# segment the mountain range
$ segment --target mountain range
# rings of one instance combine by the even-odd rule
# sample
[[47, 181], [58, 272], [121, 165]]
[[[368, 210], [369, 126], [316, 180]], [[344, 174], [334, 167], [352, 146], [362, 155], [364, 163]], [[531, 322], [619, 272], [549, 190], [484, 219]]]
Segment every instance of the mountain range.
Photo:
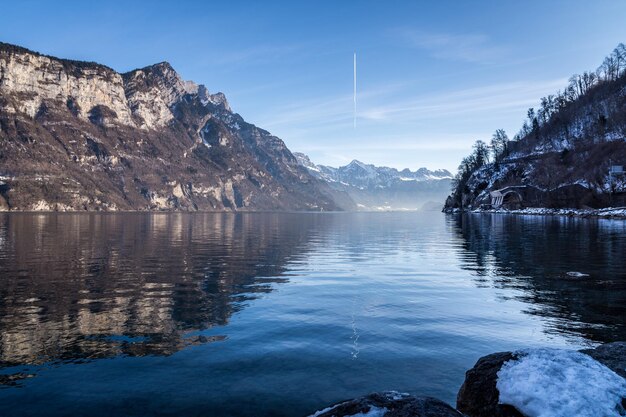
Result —
[[281, 139], [246, 121], [232, 111], [223, 93], [210, 93], [206, 86], [184, 81], [167, 61], [121, 74], [98, 63], [66, 60], [40, 54], [18, 46], [0, 43], [0, 210], [34, 211], [121, 210], [198, 210], [212, 211], [233, 210], [335, 210], [352, 207], [348, 199], [341, 207], [332, 196], [336, 193], [326, 182], [313, 176], [300, 164]]
[[452, 175], [449, 171], [442, 169], [433, 171], [423, 168], [413, 171], [408, 169], [398, 170], [393, 168], [368, 164], [355, 160], [346, 165], [337, 168], [329, 166], [314, 164], [306, 154], [296, 152], [294, 155], [302, 166], [306, 167], [310, 174], [319, 179], [324, 181], [332, 188], [338, 192], [349, 196], [361, 210], [406, 210], [431, 209], [435, 207], [440, 210], [450, 189]]

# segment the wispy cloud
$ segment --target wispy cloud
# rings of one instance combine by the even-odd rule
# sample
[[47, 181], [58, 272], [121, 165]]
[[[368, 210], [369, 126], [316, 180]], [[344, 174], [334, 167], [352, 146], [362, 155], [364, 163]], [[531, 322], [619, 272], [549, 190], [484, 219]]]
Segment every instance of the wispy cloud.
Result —
[[522, 108], [536, 105], [542, 95], [553, 92], [565, 85], [566, 79], [559, 79], [536, 82], [520, 82], [496, 84], [450, 92], [446, 92], [423, 96], [413, 99], [398, 101], [381, 106], [373, 106], [363, 110], [360, 115], [361, 118], [379, 121], [394, 121], [398, 122], [422, 119], [446, 118], [468, 114], [490, 114], [511, 111], [516, 111]]
[[[566, 84], [566, 79], [500, 83], [452, 91], [447, 91], [407, 98], [407, 93], [402, 94], [402, 99], [397, 98], [397, 92], [403, 88], [403, 84], [391, 85], [362, 92], [359, 97], [358, 120], [378, 125], [387, 124], [430, 124], [436, 120], [454, 120], [461, 117], [474, 117], [478, 118], [491, 117], [505, 113], [520, 112], [520, 122], [526, 108], [537, 105], [540, 96], [552, 93]], [[335, 130], [348, 127], [352, 121], [352, 95], [347, 94], [338, 96], [306, 100], [280, 108], [273, 108], [258, 124], [270, 129], [306, 130], [312, 127], [318, 132]]]
[[487, 36], [482, 34], [465, 34], [443, 33], [434, 33], [405, 28], [392, 30], [392, 34], [412, 47], [428, 51], [435, 58], [476, 63], [494, 63], [506, 55], [508, 51], [505, 47], [493, 44]]
[[[360, 152], [367, 151], [371, 151], [378, 152], [383, 151], [387, 152], [392, 151], [445, 151], [463, 149], [468, 148], [468, 137], [480, 137], [481, 133], [466, 132], [462, 134], [423, 134], [416, 132], [415, 134], [407, 135], [397, 135], [389, 134], [382, 136], [372, 137], [368, 142], [360, 143], [356, 147], [354, 143], [341, 143], [341, 142], [326, 144], [305, 143], [299, 147], [299, 150], [306, 152], [317, 152], [326, 151], [335, 155], [339, 152], [354, 152], [355, 148]], [[345, 157], [350, 161], [355, 157]]]
[[468, 141], [468, 137], [473, 138], [481, 137], [481, 133], [447, 134], [418, 133], [408, 135], [400, 134], [387, 134], [370, 138], [361, 138], [358, 144], [336, 140], [331, 143], [317, 144], [310, 141], [301, 142], [294, 148], [309, 155], [314, 162], [335, 166], [344, 165], [355, 159], [386, 166], [394, 166], [399, 169], [408, 168], [428, 167], [432, 169], [445, 168], [455, 172], [459, 160], [469, 152], [472, 141]]
[[[290, 103], [289, 105], [270, 109], [271, 113], [258, 122], [260, 125], [271, 129], [278, 126], [289, 125], [289, 126], [300, 125], [304, 127], [311, 125], [319, 126], [323, 125], [327, 126], [339, 124], [352, 124], [353, 110], [353, 97], [351, 93], [346, 93], [340, 95], [312, 98]], [[403, 83], [387, 84], [380, 88], [363, 91], [359, 93], [359, 100], [375, 99], [381, 97], [397, 92], [403, 88]]]

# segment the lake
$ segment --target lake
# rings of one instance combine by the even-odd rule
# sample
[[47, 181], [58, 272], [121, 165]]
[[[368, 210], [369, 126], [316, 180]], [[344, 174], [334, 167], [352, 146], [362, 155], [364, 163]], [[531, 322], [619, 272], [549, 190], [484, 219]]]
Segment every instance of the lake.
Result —
[[436, 397], [453, 404], [466, 370], [481, 356], [498, 351], [540, 346], [580, 348], [626, 338], [626, 221], [558, 217], [423, 213], [69, 214], [0, 214], [0, 416], [145, 416], [301, 416], [340, 400], [389, 389]]

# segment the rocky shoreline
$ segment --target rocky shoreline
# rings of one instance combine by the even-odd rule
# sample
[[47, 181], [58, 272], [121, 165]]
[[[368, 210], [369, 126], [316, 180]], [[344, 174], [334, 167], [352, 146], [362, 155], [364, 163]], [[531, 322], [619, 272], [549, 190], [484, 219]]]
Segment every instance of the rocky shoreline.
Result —
[[626, 219], [626, 207], [618, 207], [599, 209], [584, 209], [566, 208], [556, 209], [550, 208], [531, 207], [517, 210], [495, 209], [478, 209], [464, 210], [456, 208], [444, 208], [443, 212], [448, 214], [463, 213], [507, 214], [526, 215], [547, 215], [556, 216], [579, 217], [592, 217], [618, 219]]
[[457, 395], [456, 408], [432, 397], [418, 397], [395, 391], [374, 393], [358, 398], [341, 402], [316, 412], [311, 417], [467, 417], [577, 417], [626, 416], [626, 342], [616, 342], [602, 345], [594, 349], [575, 351], [552, 349], [534, 349], [490, 354], [479, 359], [472, 369], [467, 371], [465, 380]]

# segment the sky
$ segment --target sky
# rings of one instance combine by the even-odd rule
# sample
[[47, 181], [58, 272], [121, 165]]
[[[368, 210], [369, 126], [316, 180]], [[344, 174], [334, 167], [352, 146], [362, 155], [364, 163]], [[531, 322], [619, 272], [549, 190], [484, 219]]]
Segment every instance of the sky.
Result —
[[[307, 153], [315, 163], [336, 166], [355, 160], [398, 168], [445, 168], [455, 172], [461, 158], [469, 153], [476, 139], [489, 140], [495, 129], [504, 128], [511, 138], [520, 128], [528, 107], [536, 107], [541, 97], [563, 88], [572, 74], [595, 69], [617, 44], [626, 40], [626, 0], [464, 1], [195, 1], [45, 2], [0, 0], [0, 40], [58, 57], [99, 62], [121, 72], [167, 60], [184, 79], [206, 85], [210, 92], [224, 91], [233, 110], [249, 121], [283, 139], [291, 150]], [[357, 53], [357, 124], [353, 126], [353, 53]]]

